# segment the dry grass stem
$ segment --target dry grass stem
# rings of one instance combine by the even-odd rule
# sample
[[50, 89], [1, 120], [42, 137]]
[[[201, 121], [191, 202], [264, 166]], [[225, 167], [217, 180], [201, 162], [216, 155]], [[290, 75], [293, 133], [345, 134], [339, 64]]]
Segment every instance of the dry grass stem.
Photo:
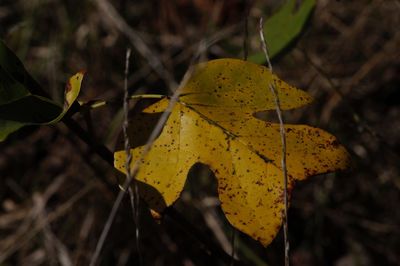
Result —
[[[276, 89], [276, 85], [273, 83], [269, 84], [269, 88], [274, 97], [277, 116], [279, 121], [280, 129], [281, 142], [282, 146], [281, 165], [283, 173], [284, 183], [284, 211], [282, 217], [283, 217], [284, 239], [284, 243], [285, 265], [288, 266], [290, 265], [290, 259], [289, 255], [290, 247], [288, 232], [288, 178], [286, 160], [286, 137], [283, 119], [282, 116], [282, 111], [281, 111], [279, 98]], [[260, 17], [259, 24], [259, 32], [263, 51], [265, 55], [269, 68], [272, 74], [272, 65], [269, 58], [267, 46], [267, 43], [264, 37], [263, 21]]]

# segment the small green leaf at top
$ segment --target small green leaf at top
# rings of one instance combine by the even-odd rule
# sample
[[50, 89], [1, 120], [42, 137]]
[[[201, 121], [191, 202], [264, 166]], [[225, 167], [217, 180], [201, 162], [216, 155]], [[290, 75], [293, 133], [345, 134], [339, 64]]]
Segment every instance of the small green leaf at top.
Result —
[[[306, 23], [316, 3], [316, 0], [303, 0], [300, 6], [296, 6], [297, 0], [288, 0], [275, 14], [266, 20], [263, 26], [264, 34], [267, 43], [269, 55], [271, 59], [277, 55], [292, 42], [300, 34]], [[260, 64], [265, 63], [265, 55], [261, 52], [250, 56], [248, 60]]]

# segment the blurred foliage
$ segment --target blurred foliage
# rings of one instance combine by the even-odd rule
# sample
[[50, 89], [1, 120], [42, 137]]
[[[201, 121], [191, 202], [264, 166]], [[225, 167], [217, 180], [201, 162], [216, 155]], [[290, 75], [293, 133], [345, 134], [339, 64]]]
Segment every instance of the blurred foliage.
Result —
[[[318, 176], [298, 185], [294, 191], [289, 216], [289, 225], [292, 265], [397, 265], [400, 258], [398, 254], [400, 213], [396, 211], [400, 188], [399, 167], [400, 134], [399, 67], [399, 3], [393, 0], [321, 1], [317, 3], [303, 34], [293, 47], [274, 62], [274, 71], [284, 80], [308, 91], [315, 98], [314, 105], [285, 114], [285, 121], [292, 123], [305, 123], [317, 126], [335, 134], [352, 154], [354, 167], [351, 172]], [[74, 265], [87, 265], [90, 259], [114, 198], [114, 192], [100, 181], [102, 177], [114, 182], [114, 171], [61, 124], [55, 127], [25, 128], [0, 145], [0, 259], [4, 265], [46, 265], [69, 261]], [[0, 0], [0, 36], [21, 59], [28, 70], [56, 101], [62, 102], [65, 80], [81, 69], [87, 70], [80, 100], [85, 101], [99, 98], [108, 100], [121, 98], [123, 91], [123, 74], [126, 47], [137, 47], [98, 4], [102, 1]], [[216, 38], [204, 54], [207, 59], [226, 57], [240, 58], [243, 53], [231, 48], [242, 46], [244, 35], [243, 18], [247, 1], [134, 1], [116, 0], [111, 4], [129, 27], [135, 31], [176, 81], [181, 78], [202, 40]], [[195, 239], [168, 217], [158, 226], [143, 208], [140, 218], [140, 253], [146, 265], [219, 265], [218, 260], [199, 247]], [[197, 166], [192, 168], [190, 180], [176, 206], [201, 231], [230, 252], [231, 228], [223, 216], [218, 203], [214, 178], [207, 169]], [[138, 262], [135, 247], [135, 228], [129, 203], [126, 198], [113, 226], [101, 257], [103, 265], [123, 265]], [[251, 265], [262, 265], [261, 261], [274, 265], [283, 265], [283, 243], [281, 233], [267, 249], [237, 231], [236, 236], [237, 257]], [[168, 83], [149, 66], [148, 58], [134, 52], [128, 87], [132, 93], [168, 93]], [[115, 118], [121, 107], [117, 104], [92, 112], [89, 120], [78, 114], [72, 117], [87, 129], [93, 128], [94, 139], [112, 148], [117, 137], [108, 131], [110, 123], [118, 124]], [[249, 14], [249, 54], [259, 51], [258, 22], [259, 16], [268, 17], [281, 7], [282, 1], [253, 1]]]

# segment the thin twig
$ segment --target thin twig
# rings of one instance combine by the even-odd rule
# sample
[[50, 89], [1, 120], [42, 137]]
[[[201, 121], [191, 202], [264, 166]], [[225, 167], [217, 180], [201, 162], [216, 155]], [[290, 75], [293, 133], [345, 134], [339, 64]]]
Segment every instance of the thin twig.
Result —
[[139, 260], [139, 266], [143, 265], [142, 264], [139, 233], [140, 233], [139, 207], [140, 200], [139, 196], [138, 185], [135, 179], [131, 177], [130, 169], [130, 165], [132, 160], [132, 155], [130, 151], [131, 146], [130, 145], [128, 133], [129, 121], [129, 103], [131, 98], [129, 95], [128, 85], [129, 63], [131, 53], [131, 49], [127, 49], [126, 56], [124, 78], [124, 107], [123, 105], [124, 113], [123, 134], [124, 136], [126, 157], [127, 157], [125, 164], [126, 173], [127, 179], [132, 179], [133, 183], [134, 190], [132, 191], [131, 187], [128, 189], [132, 211], [136, 228], [135, 227], [136, 248]]
[[268, 48], [267, 47], [267, 43], [264, 37], [263, 20], [262, 16], [259, 20], [259, 31], [261, 42], [262, 49], [265, 55], [268, 66], [269, 70], [270, 68], [271, 73], [273, 72], [272, 65], [269, 56]]
[[[120, 104], [123, 104], [123, 101], [116, 99], [112, 99], [108, 100], [91, 100], [87, 102], [80, 102], [81, 108], [81, 110], [90, 109], [95, 109], [108, 106], [109, 105], [116, 105], [120, 106]], [[131, 95], [129, 96], [129, 100], [150, 99], [161, 99], [165, 97], [165, 95], [157, 94], [139, 94], [137, 95]]]
[[128, 190], [130, 197], [130, 201], [133, 213], [135, 226], [136, 226], [135, 234], [136, 236], [136, 247], [138, 255], [139, 261], [139, 266], [141, 266], [142, 262], [140, 248], [140, 240], [139, 235], [140, 231], [139, 212], [139, 207], [140, 200], [139, 196], [138, 185], [135, 179], [130, 176], [130, 167], [132, 156], [130, 150], [130, 146], [128, 133], [129, 119], [129, 102], [131, 98], [129, 95], [128, 86], [129, 62], [131, 51], [130, 49], [127, 49], [126, 58], [125, 68], [124, 91], [124, 118], [123, 131], [125, 143], [125, 150], [127, 158], [125, 165], [127, 175], [127, 179], [132, 179], [133, 183], [134, 190], [133, 192], [130, 186]]
[[[275, 81], [268, 85], [274, 97], [277, 115], [279, 120], [281, 141], [282, 146], [281, 165], [283, 173], [284, 181], [284, 207], [283, 220], [284, 234], [285, 256], [285, 265], [288, 266], [290, 265], [289, 254], [290, 247], [289, 243], [288, 232], [288, 180], [286, 160], [286, 136], [285, 131], [280, 104], [279, 98], [277, 93]], [[268, 53], [267, 44], [264, 37], [263, 30], [263, 21], [261, 17], [260, 19], [259, 28], [259, 32], [262, 43], [262, 48], [266, 58], [269, 68], [272, 74], [272, 66], [269, 57]]]
[[285, 266], [289, 266], [289, 248], [290, 250], [288, 235], [288, 179], [286, 161], [286, 137], [280, 105], [279, 98], [276, 91], [276, 87], [274, 83], [269, 85], [269, 87], [274, 96], [276, 108], [276, 112], [279, 120], [280, 126], [280, 132], [282, 147], [281, 165], [282, 167], [284, 179], [284, 210], [283, 221], [284, 231], [285, 253]]
[[130, 151], [130, 145], [128, 133], [129, 119], [129, 94], [127, 82], [127, 77], [129, 73], [129, 62], [131, 53], [131, 49], [127, 49], [126, 54], [125, 66], [124, 79], [124, 99], [123, 103], [124, 117], [123, 127], [124, 147], [126, 155], [125, 167], [126, 173], [126, 179], [132, 179], [134, 188], [134, 194], [130, 187], [129, 192], [131, 201], [131, 205], [133, 213], [136, 230], [136, 246], [138, 254], [140, 254], [139, 243], [139, 230], [138, 215], [138, 211], [136, 201], [138, 201], [137, 184], [133, 178], [131, 177], [130, 166], [132, 159], [132, 155]]
[[[175, 91], [171, 98], [170, 98], [168, 107], [166, 109], [162, 114], [149, 137], [146, 144], [143, 148], [141, 155], [135, 162], [131, 170], [130, 176], [125, 181], [114, 203], [111, 211], [99, 240], [96, 246], [95, 252], [91, 259], [90, 266], [96, 265], [96, 263], [109, 230], [121, 203], [126, 191], [134, 178], [135, 178], [138, 172], [143, 160], [150, 150], [155, 139], [156, 139], [163, 128], [173, 108], [178, 101], [180, 92], [185, 85], [188, 81], [193, 71], [193, 61], [189, 67], [184, 76], [179, 86]], [[199, 47], [203, 49], [203, 46]]]
[[133, 180], [134, 192], [133, 194], [131, 190], [129, 190], [131, 198], [133, 198], [132, 206], [136, 229], [136, 246], [140, 265], [142, 265], [141, 262], [139, 240], [139, 196], [137, 184], [131, 172], [130, 166], [132, 159], [130, 151], [130, 146], [128, 133], [129, 119], [129, 100], [130, 100], [127, 82], [127, 78], [129, 71], [129, 62], [131, 50], [127, 48], [125, 65], [124, 94], [124, 117], [123, 130], [125, 145], [124, 145], [127, 158], [125, 163], [126, 173], [126, 178], [123, 189], [119, 193], [117, 198], [115, 201], [111, 211], [96, 246], [96, 248], [91, 260], [90, 265], [95, 265], [97, 261], [103, 246], [112, 224], [114, 220], [120, 204], [123, 198], [128, 187]]

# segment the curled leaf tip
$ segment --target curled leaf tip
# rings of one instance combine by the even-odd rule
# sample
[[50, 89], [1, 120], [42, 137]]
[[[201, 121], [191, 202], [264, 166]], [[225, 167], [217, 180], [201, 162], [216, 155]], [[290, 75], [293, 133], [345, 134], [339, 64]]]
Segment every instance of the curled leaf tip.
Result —
[[81, 84], [85, 74], [85, 71], [80, 71], [68, 79], [65, 89], [65, 94], [64, 109], [68, 109], [77, 98], [79, 94], [81, 86]]

